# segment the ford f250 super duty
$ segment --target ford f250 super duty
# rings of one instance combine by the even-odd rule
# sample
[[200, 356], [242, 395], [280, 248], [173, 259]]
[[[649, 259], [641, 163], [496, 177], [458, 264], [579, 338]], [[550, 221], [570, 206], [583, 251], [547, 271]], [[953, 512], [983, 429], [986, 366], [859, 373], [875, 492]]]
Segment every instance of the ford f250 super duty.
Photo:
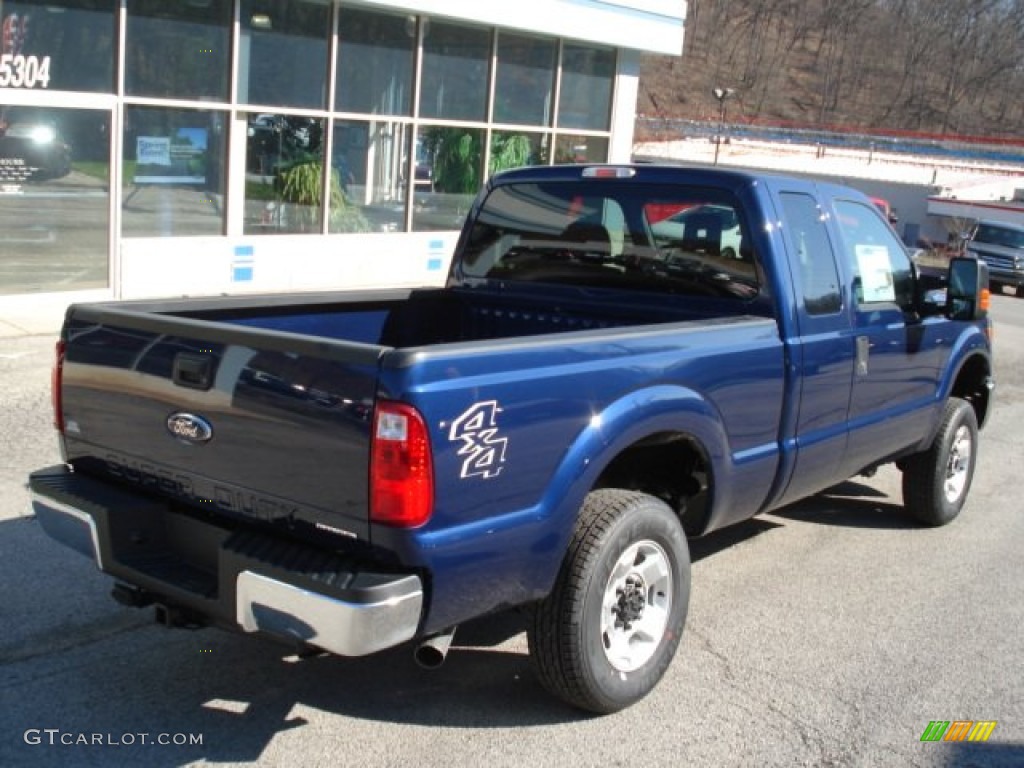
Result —
[[985, 265], [962, 258], [934, 276], [918, 269], [876, 206], [850, 188], [745, 172], [640, 165], [543, 167], [506, 172], [488, 181], [467, 217], [445, 287], [416, 290], [71, 305], [57, 347], [53, 394], [64, 464], [31, 475], [35, 515], [48, 534], [85, 554], [116, 581], [114, 596], [124, 604], [154, 607], [167, 625], [217, 625], [286, 638], [303, 648], [356, 657], [411, 641], [424, 662], [439, 662], [459, 623], [517, 605], [527, 610], [530, 654], [543, 686], [578, 707], [597, 712], [621, 710], [653, 689], [674, 656], [685, 621], [691, 584], [687, 539], [767, 512], [890, 462], [901, 468], [906, 509], [926, 525], [946, 524], [962, 511], [976, 464], [978, 432], [991, 408], [993, 384]]

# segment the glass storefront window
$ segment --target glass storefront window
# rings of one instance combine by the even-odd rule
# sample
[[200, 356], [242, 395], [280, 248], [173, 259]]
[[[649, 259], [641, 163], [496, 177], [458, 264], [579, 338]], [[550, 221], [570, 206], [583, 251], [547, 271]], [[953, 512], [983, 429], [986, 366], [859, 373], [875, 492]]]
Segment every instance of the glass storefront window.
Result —
[[607, 162], [608, 156], [608, 138], [602, 137], [575, 135], [560, 135], [557, 140], [555, 162], [559, 164], [572, 163], [600, 163]]
[[248, 121], [246, 156], [245, 208], [243, 227], [244, 234], [317, 233], [321, 231], [323, 194], [324, 120], [284, 114], [249, 114]]
[[[333, 233], [344, 232], [392, 232], [404, 230], [405, 209], [408, 192], [407, 171], [412, 130], [410, 125], [391, 121], [338, 121], [334, 126], [332, 158], [332, 188], [329, 204], [329, 231]], [[429, 168], [425, 167], [423, 179], [417, 166], [417, 190], [422, 186], [429, 191]]]
[[230, 55], [230, 29], [233, 0], [169, 3], [165, 0], [129, 0], [126, 37], [125, 90], [130, 95], [187, 99], [226, 101]]
[[13, 2], [7, 0], [0, 3], [0, 23], [2, 27], [2, 44], [0, 55], [9, 57], [7, 67], [0, 69], [0, 86], [36, 90], [67, 90], [109, 93], [113, 91], [113, 42], [115, 34], [115, 0], [66, 0]]
[[122, 231], [125, 236], [216, 235], [224, 232], [224, 182], [226, 170], [226, 113], [214, 111], [149, 107], [129, 107], [125, 110], [122, 209]]
[[498, 123], [506, 123], [536, 125], [550, 125], [555, 64], [557, 49], [555, 41], [500, 32], [498, 42], [498, 55], [493, 120]]
[[588, 130], [609, 130], [615, 63], [615, 54], [613, 50], [592, 48], [587, 46], [565, 44], [563, 51], [562, 76], [558, 114], [558, 127]]
[[546, 134], [503, 132], [493, 132], [491, 141], [489, 171], [492, 175], [501, 171], [531, 165], [543, 165], [549, 162], [551, 137]]
[[416, 24], [414, 16], [400, 16], [343, 8], [339, 19], [335, 106], [338, 111], [373, 114], [410, 115], [413, 84], [413, 59], [416, 41]]
[[432, 21], [427, 24], [424, 38], [420, 104], [419, 113], [422, 117], [457, 120], [485, 120], [491, 45], [491, 31], [484, 28], [473, 28]]
[[319, 109], [325, 107], [326, 98], [327, 58], [330, 6], [324, 2], [305, 0], [241, 0], [241, 32], [239, 58], [238, 100], [243, 103]]
[[109, 188], [110, 116], [109, 111], [19, 107], [0, 105], [0, 294], [100, 288], [108, 286], [109, 234]]
[[460, 229], [463, 219], [482, 183], [484, 155], [484, 130], [459, 127], [427, 126], [423, 129], [417, 143], [417, 176], [430, 181], [423, 184], [417, 183], [414, 196], [413, 226], [416, 231]]

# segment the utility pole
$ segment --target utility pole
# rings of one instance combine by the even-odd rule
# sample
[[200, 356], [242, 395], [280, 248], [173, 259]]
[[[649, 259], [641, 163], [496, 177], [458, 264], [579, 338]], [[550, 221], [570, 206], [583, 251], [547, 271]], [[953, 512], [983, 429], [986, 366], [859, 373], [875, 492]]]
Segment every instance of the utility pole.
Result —
[[719, 151], [723, 138], [726, 108], [726, 100], [735, 93], [735, 89], [717, 87], [713, 89], [713, 94], [719, 103], [719, 122], [718, 131], [715, 142], [714, 165], [718, 165]]

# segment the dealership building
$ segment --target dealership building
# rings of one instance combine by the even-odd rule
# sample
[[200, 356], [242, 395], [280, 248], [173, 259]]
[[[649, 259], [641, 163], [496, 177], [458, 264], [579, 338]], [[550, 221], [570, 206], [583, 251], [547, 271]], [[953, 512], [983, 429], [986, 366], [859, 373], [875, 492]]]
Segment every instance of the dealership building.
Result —
[[686, 3], [675, 0], [522, 0], [516, 3], [457, 0], [0, 0], [0, 300], [160, 297], [435, 284], [443, 281], [462, 218], [487, 175], [524, 164], [623, 162], [630, 160], [641, 53], [681, 54]]

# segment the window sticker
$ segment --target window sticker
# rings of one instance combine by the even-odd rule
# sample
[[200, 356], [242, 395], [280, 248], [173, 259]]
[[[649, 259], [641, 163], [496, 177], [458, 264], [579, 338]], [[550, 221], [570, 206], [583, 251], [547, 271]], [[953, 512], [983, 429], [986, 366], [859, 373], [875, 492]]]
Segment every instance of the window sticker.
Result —
[[862, 287], [862, 303], [885, 302], [895, 302], [895, 289], [893, 273], [888, 248], [883, 245], [858, 245], [854, 246]]

